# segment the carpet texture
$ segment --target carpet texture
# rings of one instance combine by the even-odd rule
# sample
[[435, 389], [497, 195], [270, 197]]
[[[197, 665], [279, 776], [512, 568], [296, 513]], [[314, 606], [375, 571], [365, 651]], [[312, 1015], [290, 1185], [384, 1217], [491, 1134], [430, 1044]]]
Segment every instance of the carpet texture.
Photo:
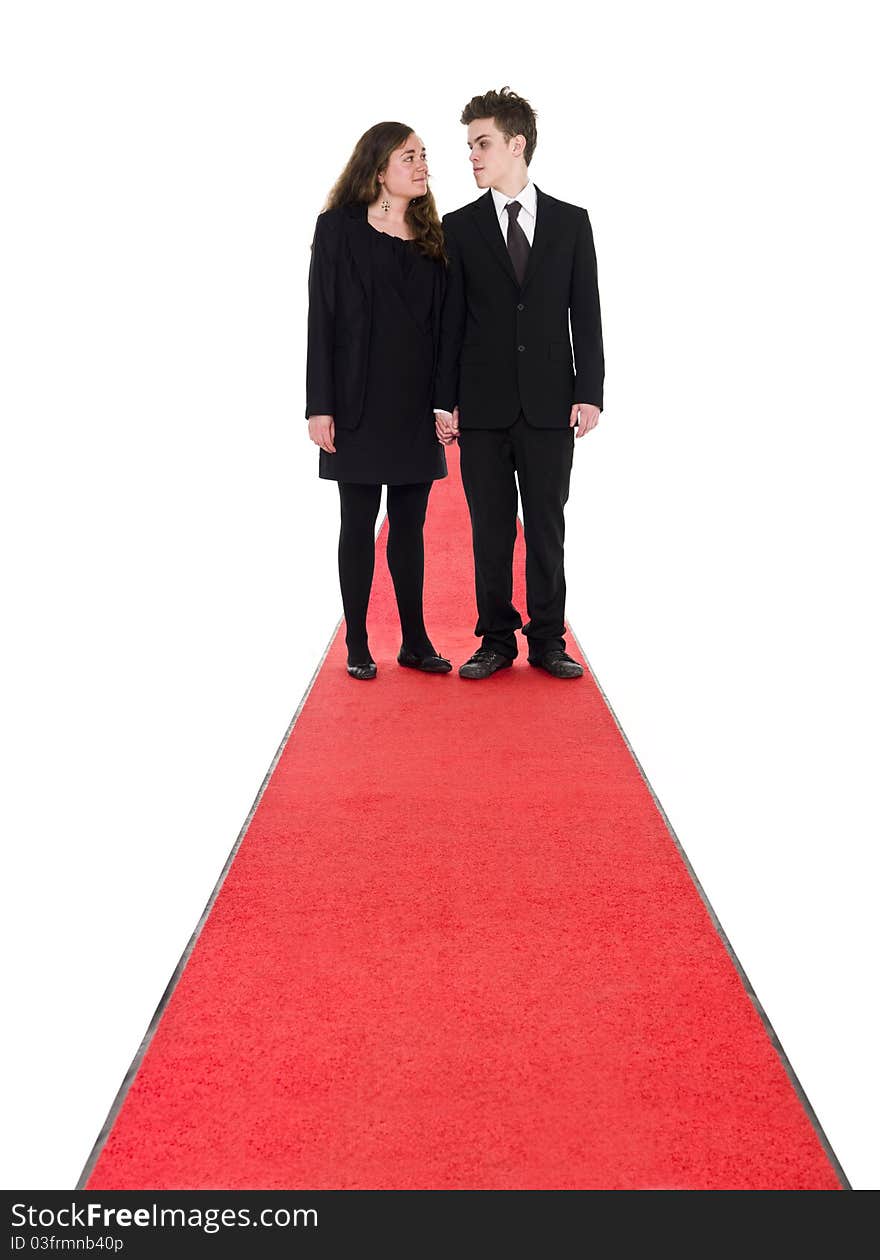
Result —
[[[88, 1180], [87, 1188], [840, 1188], [840, 1183], [593, 677], [564, 683], [526, 665], [524, 651], [513, 668], [481, 683], [398, 668], [399, 626], [384, 557], [385, 525], [381, 533], [369, 627], [378, 680], [362, 684], [347, 677], [342, 630], [336, 636]], [[435, 646], [459, 665], [476, 647], [470, 534], [455, 448], [450, 449], [450, 477], [434, 486], [427, 525], [426, 618]], [[517, 551], [517, 602], [524, 609], [522, 538]]]

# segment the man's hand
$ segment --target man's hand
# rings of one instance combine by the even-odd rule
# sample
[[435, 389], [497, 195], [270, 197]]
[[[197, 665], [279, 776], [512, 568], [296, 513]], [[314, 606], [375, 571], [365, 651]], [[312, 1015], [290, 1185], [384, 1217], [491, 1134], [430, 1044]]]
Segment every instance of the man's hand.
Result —
[[445, 411], [435, 411], [435, 427], [438, 440], [444, 445], [448, 445], [455, 441], [459, 434], [459, 410], [457, 405], [452, 413]]
[[333, 415], [314, 415], [309, 417], [308, 424], [309, 437], [316, 444], [328, 453], [335, 453], [335, 427]]
[[600, 408], [594, 404], [582, 403], [574, 403], [571, 409], [570, 418], [570, 427], [577, 425], [576, 437], [579, 438], [597, 425], [600, 413]]

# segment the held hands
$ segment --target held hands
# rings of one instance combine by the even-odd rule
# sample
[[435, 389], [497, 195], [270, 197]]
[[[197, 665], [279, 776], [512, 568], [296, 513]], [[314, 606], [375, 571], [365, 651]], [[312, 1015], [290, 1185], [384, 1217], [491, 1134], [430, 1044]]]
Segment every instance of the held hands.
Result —
[[459, 435], [459, 410], [457, 405], [453, 412], [435, 411], [435, 427], [438, 440], [444, 445], [449, 445], [455, 441]]
[[308, 418], [308, 430], [310, 439], [325, 451], [332, 454], [336, 451], [334, 443], [335, 439], [335, 427], [333, 415], [313, 415]]
[[577, 425], [576, 437], [579, 438], [596, 426], [599, 420], [600, 408], [595, 404], [581, 403], [573, 403], [570, 414], [570, 427]]

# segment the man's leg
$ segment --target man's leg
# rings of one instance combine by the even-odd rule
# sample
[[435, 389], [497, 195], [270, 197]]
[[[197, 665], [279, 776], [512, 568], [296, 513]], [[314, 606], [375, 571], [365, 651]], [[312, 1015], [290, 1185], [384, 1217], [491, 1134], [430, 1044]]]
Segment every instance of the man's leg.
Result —
[[569, 495], [574, 439], [574, 429], [539, 429], [529, 426], [521, 416], [512, 431], [519, 484], [523, 507], [524, 532], [526, 544], [526, 575], [528, 622], [523, 631], [529, 641], [529, 659], [539, 660], [549, 651], [565, 649], [564, 629], [566, 587], [564, 569], [565, 506]]
[[522, 626], [522, 618], [512, 602], [513, 585], [512, 566], [516, 533], [518, 500], [510, 429], [492, 430], [464, 429], [459, 436], [461, 474], [471, 519], [478, 618], [474, 633], [482, 638], [482, 645], [511, 660], [517, 655], [516, 630]]

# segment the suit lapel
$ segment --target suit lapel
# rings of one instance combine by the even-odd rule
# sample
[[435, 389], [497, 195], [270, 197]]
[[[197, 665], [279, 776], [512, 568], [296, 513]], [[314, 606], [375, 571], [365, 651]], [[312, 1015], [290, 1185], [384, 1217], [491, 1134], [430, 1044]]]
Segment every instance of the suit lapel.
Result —
[[490, 251], [513, 284], [519, 289], [519, 285], [508, 250], [500, 229], [491, 191], [490, 190], [476, 202], [476, 222], [481, 233], [486, 241]]
[[554, 238], [557, 222], [555, 202], [543, 194], [536, 186], [536, 218], [534, 239], [529, 254], [522, 289], [526, 289], [540, 262], [549, 242]]
[[370, 242], [367, 233], [373, 231], [367, 222], [366, 215], [366, 206], [346, 206], [346, 211], [351, 221], [351, 229], [348, 233], [350, 249], [366, 295], [370, 298], [372, 285], [372, 270], [369, 246]]

